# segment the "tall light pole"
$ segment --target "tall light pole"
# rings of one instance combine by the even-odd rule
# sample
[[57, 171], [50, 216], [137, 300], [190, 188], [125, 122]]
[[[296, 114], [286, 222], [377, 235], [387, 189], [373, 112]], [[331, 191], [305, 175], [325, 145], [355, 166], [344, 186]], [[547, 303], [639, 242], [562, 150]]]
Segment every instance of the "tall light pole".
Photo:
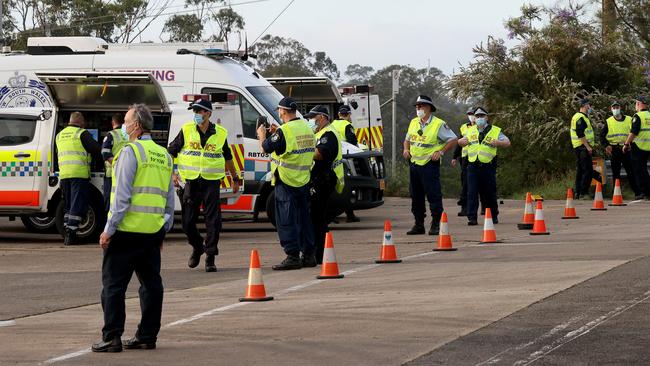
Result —
[[400, 74], [399, 70], [396, 69], [392, 71], [392, 119], [391, 126], [392, 130], [391, 143], [391, 178], [395, 177], [396, 165], [396, 138], [397, 134], [396, 129], [396, 122], [397, 104], [396, 100], [399, 89], [399, 78]]

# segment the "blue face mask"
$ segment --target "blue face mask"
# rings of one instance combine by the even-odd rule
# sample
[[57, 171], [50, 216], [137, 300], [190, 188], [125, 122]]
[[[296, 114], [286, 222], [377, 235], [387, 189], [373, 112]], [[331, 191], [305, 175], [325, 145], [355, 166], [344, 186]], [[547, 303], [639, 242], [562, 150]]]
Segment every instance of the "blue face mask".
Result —
[[487, 124], [487, 119], [484, 117], [479, 117], [481, 118], [477, 118], [476, 121], [477, 126], [481, 128], [485, 127]]
[[593, 114], [594, 111], [592, 107], [591, 107], [587, 110], [587, 114]]
[[202, 124], [203, 122], [203, 116], [199, 114], [194, 114], [194, 122], [198, 125]]
[[126, 138], [128, 138], [128, 134], [127, 132], [126, 125], [124, 122], [121, 126], [121, 131], [122, 135]]

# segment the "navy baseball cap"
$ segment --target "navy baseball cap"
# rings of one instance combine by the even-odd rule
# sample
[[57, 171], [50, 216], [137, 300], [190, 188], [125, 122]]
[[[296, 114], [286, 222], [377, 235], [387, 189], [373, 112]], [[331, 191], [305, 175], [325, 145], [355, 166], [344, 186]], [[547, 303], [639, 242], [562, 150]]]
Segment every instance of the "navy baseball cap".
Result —
[[474, 115], [475, 108], [473, 107], [469, 107], [466, 113], [468, 115]]
[[489, 115], [488, 110], [482, 107], [475, 108], [474, 115]]
[[190, 105], [187, 110], [193, 110], [191, 109], [198, 108], [203, 109], [207, 111], [211, 111], [213, 110], [211, 102], [203, 99], [199, 99], [190, 104]]
[[310, 112], [303, 116], [306, 118], [312, 118], [317, 115], [322, 115], [328, 118], [329, 120], [329, 110], [326, 106], [322, 105], [318, 105], [316, 106], [310, 110]]
[[639, 96], [635, 98], [635, 100], [647, 105], [648, 104], [648, 100], [646, 96], [642, 95], [639, 95]]
[[579, 101], [579, 104], [581, 107], [586, 105], [591, 103], [590, 102], [589, 100], [585, 98], [581, 98]]
[[433, 103], [431, 98], [425, 95], [419, 95], [415, 103], [414, 102], [414, 106], [421, 105], [430, 105], [432, 109], [432, 113], [436, 111], [436, 108], [434, 104]]
[[298, 106], [294, 99], [290, 97], [283, 97], [278, 104], [278, 108], [295, 111], [298, 109]]
[[339, 107], [338, 112], [340, 114], [346, 115], [351, 113], [350, 107], [346, 105], [341, 105], [343, 106]]
[[620, 102], [616, 100], [612, 102], [610, 106], [610, 107], [619, 106], [620, 108], [621, 104], [619, 103]]

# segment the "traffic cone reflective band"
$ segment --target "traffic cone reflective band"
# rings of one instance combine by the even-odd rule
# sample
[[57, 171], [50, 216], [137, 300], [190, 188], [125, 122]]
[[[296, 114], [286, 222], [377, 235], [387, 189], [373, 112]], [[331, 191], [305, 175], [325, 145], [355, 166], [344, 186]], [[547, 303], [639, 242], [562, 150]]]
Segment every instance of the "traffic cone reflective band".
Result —
[[534, 222], [534, 216], [532, 196], [529, 191], [526, 195], [525, 211], [523, 217], [522, 222], [518, 224], [518, 230], [529, 230], [533, 228]]
[[273, 297], [266, 295], [265, 287], [263, 282], [258, 250], [252, 250], [251, 253], [250, 260], [248, 284], [245, 297], [238, 299], [242, 302], [249, 301], [266, 301], [273, 300]]
[[544, 219], [542, 203], [541, 201], [537, 201], [537, 204], [535, 214], [535, 220], [533, 230], [528, 234], [533, 235], [547, 235], [551, 234], [547, 231]]
[[443, 212], [441, 217], [439, 234], [437, 241], [437, 247], [432, 251], [454, 251], [458, 248], [453, 248], [452, 243], [452, 239], [448, 229], [448, 218], [446, 212]]
[[604, 207], [604, 204], [602, 192], [602, 187], [601, 183], [597, 182], [596, 185], [596, 189], [595, 193], [593, 206], [591, 210], [594, 211], [603, 211], [608, 209]]
[[392, 231], [391, 224], [390, 220], [385, 220], [384, 227], [384, 233], [381, 251], [380, 255], [380, 259], [375, 261], [377, 263], [398, 263], [403, 262], [397, 258], [396, 248], [393, 243]]
[[613, 193], [612, 203], [609, 204], [609, 206], [626, 206], [628, 205], [623, 202], [623, 197], [622, 195], [620, 183], [620, 179], [616, 179], [615, 182], [614, 195]]
[[334, 250], [332, 234], [328, 232], [326, 235], [326, 239], [323, 256], [323, 260], [321, 268], [321, 274], [316, 279], [335, 279], [342, 278], [345, 276], [343, 274], [339, 274], [339, 270]]
[[570, 187], [567, 191], [567, 197], [566, 202], [563, 219], [576, 219], [580, 218], [576, 215], [576, 211], [574, 205], [574, 198], [573, 191]]
[[485, 213], [484, 226], [483, 235], [481, 243], [496, 243], [497, 241], [496, 237], [496, 233], [493, 222], [492, 217], [491, 209], [487, 207]]

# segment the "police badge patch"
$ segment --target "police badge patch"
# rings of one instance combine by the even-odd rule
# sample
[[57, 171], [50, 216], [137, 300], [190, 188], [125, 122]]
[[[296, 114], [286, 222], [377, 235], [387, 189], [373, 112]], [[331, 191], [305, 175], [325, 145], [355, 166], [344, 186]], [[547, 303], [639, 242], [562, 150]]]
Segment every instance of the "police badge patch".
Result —
[[327, 144], [328, 140], [327, 137], [323, 136], [320, 140], [320, 144]]
[[279, 135], [277, 134], [273, 134], [271, 138], [272, 143], [273, 142], [277, 142], [279, 139]]

